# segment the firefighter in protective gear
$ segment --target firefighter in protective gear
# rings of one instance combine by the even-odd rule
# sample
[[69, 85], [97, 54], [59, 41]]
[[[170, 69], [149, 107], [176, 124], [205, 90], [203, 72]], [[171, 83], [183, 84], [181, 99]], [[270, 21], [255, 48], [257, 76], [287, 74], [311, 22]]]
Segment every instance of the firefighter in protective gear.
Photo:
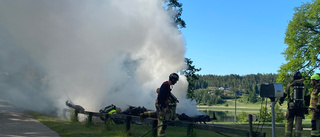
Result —
[[312, 113], [311, 126], [312, 128], [311, 133], [311, 137], [320, 137], [320, 97], [319, 99], [320, 91], [320, 78], [319, 74], [315, 74], [311, 76], [311, 83], [313, 87], [311, 94], [311, 99], [309, 109]]
[[[179, 120], [176, 115], [176, 109], [177, 103], [179, 103], [178, 99], [171, 93], [168, 99], [169, 101], [168, 110], [169, 108], [170, 113], [169, 120]], [[156, 118], [157, 116], [157, 112], [155, 111], [145, 111], [147, 112], [140, 113], [140, 117], [142, 120], [148, 117], [151, 117]], [[158, 94], [160, 90], [160, 88], [157, 88], [156, 93]]]
[[293, 125], [295, 119], [295, 128], [294, 137], [301, 137], [302, 127], [302, 119], [305, 119], [304, 114], [307, 113], [307, 106], [309, 106], [310, 96], [308, 91], [307, 88], [304, 88], [304, 83], [303, 85], [304, 79], [302, 78], [302, 74], [298, 71], [296, 72], [295, 72], [293, 77], [293, 81], [291, 82], [286, 86], [284, 96], [280, 98], [279, 104], [282, 105], [286, 96], [288, 99], [288, 105], [286, 115], [286, 121], [287, 119], [285, 130], [285, 137], [292, 137], [293, 133]]
[[165, 137], [165, 131], [167, 126], [167, 122], [170, 118], [171, 113], [169, 109], [169, 97], [171, 93], [172, 87], [179, 79], [179, 77], [177, 73], [173, 73], [169, 75], [169, 80], [164, 82], [163, 83], [160, 88], [155, 104], [157, 112], [158, 124], [159, 128], [158, 129], [158, 137]]

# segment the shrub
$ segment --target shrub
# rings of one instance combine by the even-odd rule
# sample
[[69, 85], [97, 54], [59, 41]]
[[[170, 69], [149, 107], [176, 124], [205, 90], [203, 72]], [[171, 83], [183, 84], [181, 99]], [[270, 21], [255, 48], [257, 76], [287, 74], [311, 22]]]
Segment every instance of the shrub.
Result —
[[262, 107], [259, 111], [257, 116], [258, 116], [260, 122], [271, 122], [271, 112], [268, 112], [268, 111], [267, 107]]
[[248, 122], [248, 119], [247, 116], [249, 114], [243, 111], [236, 117], [238, 117], [238, 121], [241, 122]]

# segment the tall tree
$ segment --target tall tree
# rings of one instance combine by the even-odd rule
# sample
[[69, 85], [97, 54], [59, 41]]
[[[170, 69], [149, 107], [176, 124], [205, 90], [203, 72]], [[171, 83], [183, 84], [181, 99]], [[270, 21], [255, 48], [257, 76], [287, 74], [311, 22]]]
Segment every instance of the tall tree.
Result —
[[[174, 21], [173, 23], [177, 28], [178, 29], [184, 28], [186, 27], [186, 23], [185, 22], [181, 17], [183, 9], [182, 8], [182, 3], [178, 2], [178, 0], [166, 0], [165, 2], [167, 6], [167, 8], [166, 10], [171, 14]], [[198, 80], [198, 76], [195, 73], [201, 70], [200, 67], [198, 70], [193, 64], [192, 66], [193, 60], [192, 62], [190, 58], [185, 58], [185, 61], [188, 67], [187, 69], [183, 70], [184, 75], [187, 77], [187, 80], [189, 84], [188, 86], [187, 97], [188, 98], [194, 99], [194, 92], [196, 80]]]
[[287, 83], [290, 79], [294, 72], [299, 70], [304, 76], [309, 75], [314, 72], [315, 69], [319, 69], [320, 63], [320, 55], [319, 57], [320, 49], [320, 6], [320, 0], [314, 0], [313, 3], [305, 3], [300, 6], [295, 8], [295, 12], [292, 19], [289, 23], [286, 32], [284, 41], [287, 45], [286, 50], [282, 53], [285, 57], [287, 63], [282, 65], [278, 71], [280, 76], [277, 78], [277, 82]]
[[188, 85], [187, 98], [195, 99], [194, 98], [194, 93], [196, 80], [200, 79], [199, 78], [195, 73], [201, 70], [201, 68], [195, 68], [195, 66], [191, 64], [194, 62], [190, 60], [192, 59], [186, 58], [185, 57], [185, 61], [188, 67], [187, 69], [183, 70], [184, 75], [187, 77], [187, 80], [189, 84]]
[[186, 25], [185, 21], [181, 18], [183, 8], [182, 10], [182, 3], [178, 2], [178, 0], [166, 0], [167, 8], [167, 12], [168, 10], [171, 14], [174, 21], [174, 26], [177, 26], [178, 29], [183, 28], [187, 27], [186, 26]]

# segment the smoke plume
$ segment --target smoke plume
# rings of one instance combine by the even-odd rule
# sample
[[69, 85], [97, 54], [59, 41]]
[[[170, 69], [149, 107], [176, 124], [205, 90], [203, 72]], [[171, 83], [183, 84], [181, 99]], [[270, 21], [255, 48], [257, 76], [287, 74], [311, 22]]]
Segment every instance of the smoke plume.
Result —
[[[173, 26], [171, 17], [163, 7], [164, 3], [160, 0], [89, 0], [1, 0], [0, 5], [0, 98], [4, 99], [17, 106], [42, 112], [51, 112], [58, 109], [66, 108], [65, 101], [70, 100], [75, 104], [79, 104], [87, 110], [96, 111], [108, 105], [113, 104], [123, 109], [128, 105], [145, 107], [154, 110], [156, 94], [155, 90], [166, 80], [171, 72], [180, 72], [187, 67], [184, 62], [185, 44], [182, 34]], [[181, 75], [179, 81], [174, 87], [173, 92], [180, 101], [178, 105], [178, 113], [185, 113], [191, 115], [198, 114], [195, 103], [185, 98], [188, 83], [185, 77]]]

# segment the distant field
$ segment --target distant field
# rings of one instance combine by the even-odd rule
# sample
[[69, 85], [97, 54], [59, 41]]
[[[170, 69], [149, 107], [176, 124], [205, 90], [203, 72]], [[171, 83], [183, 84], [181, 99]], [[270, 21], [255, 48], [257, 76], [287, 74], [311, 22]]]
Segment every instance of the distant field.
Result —
[[[241, 113], [243, 111], [249, 113], [258, 113], [261, 108], [261, 104], [263, 106], [267, 106], [269, 110], [271, 111], [271, 107], [270, 106], [271, 102], [269, 101], [268, 100], [267, 105], [264, 101], [263, 104], [259, 103], [251, 104], [253, 103], [245, 103], [237, 102], [236, 105], [236, 109], [237, 113]], [[228, 100], [228, 102], [224, 104], [218, 105], [207, 106], [205, 105], [199, 105], [197, 106], [198, 110], [202, 111], [206, 110], [209, 111], [224, 111], [233, 112], [234, 114], [235, 109], [235, 105], [234, 100]], [[282, 111], [285, 112], [287, 107], [285, 102], [281, 107]]]
[[[235, 107], [234, 102], [229, 101], [227, 102], [228, 106], [225, 105], [227, 104], [215, 105], [211, 106], [199, 105], [197, 106], [198, 110], [204, 112], [202, 111], [226, 112], [228, 113], [226, 114], [230, 116], [234, 115], [235, 109]], [[245, 112], [249, 114], [258, 114], [259, 110], [260, 110], [261, 106], [261, 103], [250, 104], [240, 103], [237, 102], [237, 105], [236, 112], [238, 116], [241, 112]], [[307, 125], [306, 127], [311, 124], [311, 114], [310, 111], [308, 115], [305, 115], [305, 120], [304, 118], [303, 123]], [[287, 107], [286, 102], [284, 102], [282, 106], [280, 106], [281, 109], [283, 113], [286, 113]], [[268, 112], [271, 112], [270, 101], [268, 101], [266, 105], [265, 102], [262, 105], [262, 106], [266, 106], [268, 107]], [[211, 123], [220, 124], [231, 124], [235, 122], [223, 122], [215, 121]], [[256, 124], [259, 122], [254, 122], [252, 123]], [[282, 126], [284, 126], [283, 124]]]

